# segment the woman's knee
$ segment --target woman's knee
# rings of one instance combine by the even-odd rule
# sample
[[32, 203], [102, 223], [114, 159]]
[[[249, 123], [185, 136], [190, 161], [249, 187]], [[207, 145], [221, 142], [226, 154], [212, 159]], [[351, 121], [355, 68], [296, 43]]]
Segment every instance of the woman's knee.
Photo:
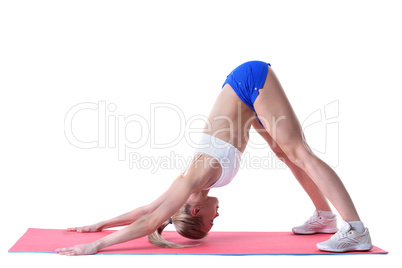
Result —
[[271, 145], [271, 149], [278, 159], [285, 163], [287, 163], [289, 160], [287, 156], [281, 148], [277, 145], [276, 147], [272, 146]]
[[282, 148], [283, 152], [284, 152], [289, 160], [290, 161], [297, 166], [303, 169], [304, 170], [305, 169], [307, 164], [314, 158], [314, 155], [310, 148], [307, 144], [301, 143], [303, 144], [284, 146]]

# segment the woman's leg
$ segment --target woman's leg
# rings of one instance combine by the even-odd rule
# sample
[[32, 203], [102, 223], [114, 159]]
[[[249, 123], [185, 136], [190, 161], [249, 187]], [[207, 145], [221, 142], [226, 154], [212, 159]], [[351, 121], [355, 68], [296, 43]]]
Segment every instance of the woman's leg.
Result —
[[330, 211], [331, 209], [326, 198], [317, 186], [309, 176], [300, 168], [290, 161], [287, 156], [279, 146], [272, 138], [266, 130], [259, 123], [257, 119], [256, 119], [251, 123], [256, 130], [267, 142], [277, 157], [287, 165], [295, 177], [306, 192], [312, 201], [316, 209], [317, 210], [326, 211]]
[[313, 181], [339, 212], [342, 218], [346, 221], [360, 221], [359, 217], [352, 200], [342, 182], [333, 169], [315, 155], [313, 153], [307, 144], [304, 137], [301, 126], [284, 91], [271, 67], [270, 68], [263, 88], [259, 90], [259, 94], [254, 104], [254, 108], [265, 128], [272, 137], [287, 156], [289, 160], [304, 171]]

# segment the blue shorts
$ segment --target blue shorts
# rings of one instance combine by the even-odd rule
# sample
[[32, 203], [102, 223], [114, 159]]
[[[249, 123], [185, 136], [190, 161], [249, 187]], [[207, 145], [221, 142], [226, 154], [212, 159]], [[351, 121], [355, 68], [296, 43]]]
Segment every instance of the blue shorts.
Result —
[[[225, 84], [229, 84], [233, 89], [239, 98], [249, 107], [255, 112], [254, 103], [259, 93], [259, 89], [263, 88], [268, 72], [268, 66], [271, 66], [271, 64], [260, 61], [250, 61], [240, 65], [231, 72], [227, 77], [222, 87], [222, 89]], [[263, 125], [256, 114], [259, 123], [263, 126]]]

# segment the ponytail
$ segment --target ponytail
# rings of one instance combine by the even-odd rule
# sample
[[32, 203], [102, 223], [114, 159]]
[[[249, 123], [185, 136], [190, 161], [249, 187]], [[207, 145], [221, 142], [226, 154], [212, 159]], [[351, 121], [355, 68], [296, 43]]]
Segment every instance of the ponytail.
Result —
[[[203, 226], [202, 218], [198, 216], [192, 216], [191, 214], [189, 205], [185, 204], [176, 214], [172, 216], [171, 221], [175, 227], [178, 233], [183, 236], [190, 239], [200, 239], [206, 236], [208, 233], [201, 230]], [[156, 231], [148, 236], [148, 241], [152, 244], [161, 247], [171, 248], [175, 248], [192, 247], [197, 245], [186, 245], [174, 243], [168, 241], [164, 239], [161, 235], [166, 226], [170, 223], [170, 219], [162, 224]]]

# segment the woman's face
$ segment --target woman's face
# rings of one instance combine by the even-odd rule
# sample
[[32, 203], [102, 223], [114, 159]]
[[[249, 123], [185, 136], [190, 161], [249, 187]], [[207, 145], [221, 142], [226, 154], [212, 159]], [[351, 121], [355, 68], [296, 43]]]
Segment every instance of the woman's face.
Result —
[[198, 215], [202, 217], [204, 225], [204, 230], [205, 232], [209, 232], [213, 225], [213, 222], [215, 218], [219, 216], [218, 210], [219, 206], [219, 202], [218, 198], [214, 197], [208, 197], [202, 202], [204, 203], [198, 204], [201, 206]]

